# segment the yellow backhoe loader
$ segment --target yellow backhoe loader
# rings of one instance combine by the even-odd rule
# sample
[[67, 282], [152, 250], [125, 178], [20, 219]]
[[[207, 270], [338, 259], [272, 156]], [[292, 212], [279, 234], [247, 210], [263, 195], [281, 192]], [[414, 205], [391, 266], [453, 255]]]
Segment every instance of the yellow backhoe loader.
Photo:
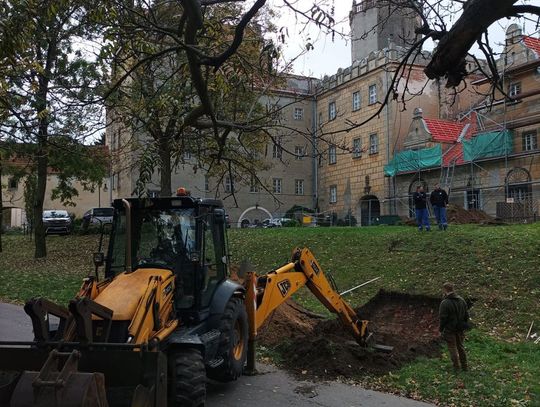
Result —
[[[66, 308], [39, 297], [28, 301], [24, 308], [32, 321], [34, 340], [0, 343], [0, 407], [51, 407], [122, 406], [135, 407], [204, 406], [207, 377], [222, 381], [236, 380], [242, 373], [255, 371], [255, 343], [258, 329], [271, 313], [301, 287], [307, 286], [328, 309], [335, 313], [359, 343], [365, 347], [370, 338], [366, 324], [335, 290], [309, 249], [295, 249], [290, 262], [261, 277], [249, 271], [242, 284], [229, 278], [225, 212], [220, 201], [192, 198], [181, 188], [177, 196], [168, 198], [122, 199], [114, 201], [114, 218], [107, 251], [94, 253], [96, 275], [84, 279], [81, 289]], [[104, 278], [98, 279], [98, 268], [104, 266]]]

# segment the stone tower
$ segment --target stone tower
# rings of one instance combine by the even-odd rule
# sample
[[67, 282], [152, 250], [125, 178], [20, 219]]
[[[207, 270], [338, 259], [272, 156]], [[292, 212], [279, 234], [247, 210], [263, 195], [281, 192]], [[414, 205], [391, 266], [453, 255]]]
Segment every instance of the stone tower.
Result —
[[352, 62], [365, 58], [372, 52], [388, 47], [390, 42], [403, 47], [408, 48], [416, 37], [415, 30], [420, 24], [418, 16], [410, 9], [400, 8], [396, 6], [397, 1], [393, 0], [390, 4], [383, 0], [353, 0], [352, 9], [350, 13], [350, 20], [352, 43], [351, 50]]

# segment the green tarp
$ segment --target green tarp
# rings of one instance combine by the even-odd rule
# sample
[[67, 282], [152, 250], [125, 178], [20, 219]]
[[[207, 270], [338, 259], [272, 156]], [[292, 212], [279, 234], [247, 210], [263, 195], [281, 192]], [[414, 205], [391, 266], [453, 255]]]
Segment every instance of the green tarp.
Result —
[[384, 171], [386, 176], [393, 176], [401, 172], [417, 171], [421, 169], [436, 167], [442, 165], [442, 148], [440, 144], [434, 147], [417, 150], [408, 150], [397, 153], [393, 159], [389, 164], [384, 166]]
[[507, 130], [485, 133], [477, 135], [469, 140], [463, 140], [463, 155], [464, 161], [472, 161], [485, 158], [504, 156], [508, 154], [512, 153], [513, 143], [513, 139], [511, 131]]

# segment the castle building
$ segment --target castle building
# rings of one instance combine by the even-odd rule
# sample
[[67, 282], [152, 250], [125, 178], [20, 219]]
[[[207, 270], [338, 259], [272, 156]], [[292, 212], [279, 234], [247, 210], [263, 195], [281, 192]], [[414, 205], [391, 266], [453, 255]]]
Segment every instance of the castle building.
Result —
[[[292, 75], [285, 76], [284, 85], [262, 98], [261, 103], [278, 105], [282, 107], [283, 126], [272, 130], [274, 142], [268, 145], [263, 159], [266, 169], [257, 174], [263, 185], [258, 187], [248, 180], [215, 179], [193, 169], [195, 164], [189, 156], [172, 171], [172, 186], [185, 186], [199, 196], [217, 197], [223, 200], [233, 226], [247, 226], [272, 217], [283, 217], [292, 208], [310, 208], [324, 218], [348, 220], [363, 226], [379, 223], [385, 215], [409, 215], [411, 211], [410, 194], [413, 187], [427, 178], [449, 180], [447, 175], [466, 161], [462, 155], [463, 143], [474, 143], [479, 130], [486, 130], [486, 122], [478, 123], [478, 117], [489, 117], [492, 122], [503, 123], [511, 118], [516, 123], [504, 128], [520, 125], [518, 132], [533, 132], [534, 126], [521, 117], [534, 114], [536, 100], [526, 90], [537, 83], [535, 65], [538, 51], [530, 44], [538, 39], [524, 38], [515, 26], [509, 34], [505, 59], [498, 62], [505, 73], [511, 94], [522, 93], [514, 105], [504, 102], [504, 97], [495, 103], [495, 110], [491, 113], [480, 91], [486, 86], [480, 76], [469, 76], [468, 84], [458, 91], [446, 89], [440, 81], [428, 81], [423, 71], [431, 54], [420, 49], [404, 68], [402, 60], [416, 39], [415, 28], [420, 22], [412, 10], [399, 11], [389, 3], [364, 0], [353, 1], [350, 16], [352, 42], [351, 59], [347, 66], [320, 80]], [[107, 139], [112, 155], [119, 154], [113, 165], [111, 184], [114, 198], [132, 194], [138, 175], [132, 164], [138, 159], [135, 152], [123, 151], [122, 140], [134, 136], [117, 126], [109, 126]], [[471, 208], [470, 202], [480, 202], [472, 185], [477, 185], [480, 178], [476, 175], [459, 187], [455, 176], [453, 187], [462, 194], [451, 197]], [[432, 148], [437, 156], [418, 165], [409, 155]], [[157, 178], [148, 185], [149, 194], [160, 194]], [[526, 148], [537, 150], [536, 139], [527, 136]], [[495, 214], [497, 203], [484, 207]], [[412, 168], [400, 166], [405, 160], [413, 163]], [[518, 139], [514, 138], [514, 151], [519, 151]], [[515, 165], [522, 168], [526, 165], [520, 162]], [[508, 143], [503, 136], [502, 146]], [[503, 174], [498, 179], [509, 177]]]
[[387, 177], [395, 180], [397, 199], [404, 203], [398, 212], [401, 216], [412, 212], [411, 195], [417, 185], [422, 185], [429, 192], [437, 182], [450, 192], [450, 202], [468, 209], [480, 209], [497, 218], [510, 221], [531, 221], [537, 219], [540, 202], [540, 153], [537, 136], [540, 132], [540, 39], [523, 35], [519, 25], [513, 24], [507, 29], [505, 47], [497, 64], [502, 80], [501, 88], [492, 93], [486, 79], [482, 78], [472, 83], [477, 93], [484, 96], [469, 109], [465, 110], [454, 121], [442, 120], [433, 115], [417, 110], [406, 135], [402, 150], [397, 152], [385, 170]]

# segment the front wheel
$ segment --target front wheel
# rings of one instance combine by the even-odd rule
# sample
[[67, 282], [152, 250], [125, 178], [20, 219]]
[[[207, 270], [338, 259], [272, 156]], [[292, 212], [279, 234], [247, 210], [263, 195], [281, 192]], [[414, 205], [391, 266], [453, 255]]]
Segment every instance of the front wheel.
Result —
[[247, 314], [242, 299], [238, 298], [231, 298], [228, 302], [221, 320], [220, 329], [221, 333], [218, 353], [218, 357], [223, 358], [223, 363], [215, 368], [208, 368], [207, 373], [209, 378], [224, 382], [235, 380], [241, 375], [247, 358], [248, 336], [248, 323]]
[[181, 348], [172, 351], [169, 355], [169, 367], [171, 378], [169, 385], [169, 391], [170, 405], [177, 407], [202, 407], [205, 405], [206, 393], [206, 375], [203, 357], [199, 349], [191, 348]]

